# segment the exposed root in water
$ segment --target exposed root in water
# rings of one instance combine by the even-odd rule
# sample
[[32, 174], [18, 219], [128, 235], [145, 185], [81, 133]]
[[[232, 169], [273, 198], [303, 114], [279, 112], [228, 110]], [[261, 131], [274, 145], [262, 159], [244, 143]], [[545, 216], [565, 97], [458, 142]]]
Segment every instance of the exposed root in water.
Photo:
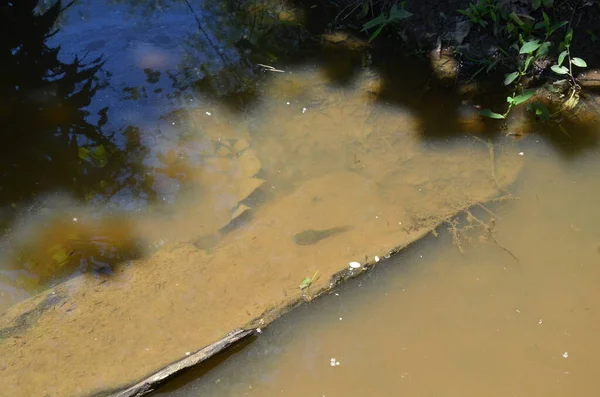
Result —
[[447, 230], [451, 233], [452, 237], [453, 244], [457, 247], [461, 254], [464, 254], [464, 249], [462, 248], [461, 239], [461, 230], [459, 227], [459, 221], [456, 219], [449, 219], [451, 220], [446, 220], [446, 224], [449, 226]]
[[501, 185], [498, 180], [495, 163], [495, 156], [494, 145], [490, 138], [486, 141], [476, 136], [472, 136], [475, 140], [479, 141], [484, 144], [488, 147], [490, 161], [491, 175], [497, 188], [505, 194], [509, 194], [507, 190], [501, 187]]
[[[509, 250], [500, 244], [497, 240], [493, 234], [493, 229], [495, 225], [495, 217], [490, 218], [490, 222], [486, 223], [472, 214], [469, 210], [465, 211], [469, 225], [463, 229], [472, 228], [472, 224], [478, 226], [485, 231], [481, 236], [482, 238], [486, 240], [490, 239], [499, 247], [510, 255], [518, 263], [520, 263], [519, 259]], [[481, 206], [485, 208], [482, 204]]]
[[[518, 257], [505, 247], [498, 242], [494, 235], [496, 220], [500, 218], [492, 211], [484, 205], [480, 203], [470, 203], [458, 209], [451, 216], [441, 218], [435, 217], [426, 217], [418, 220], [417, 223], [421, 226], [437, 223], [447, 225], [447, 229], [451, 236], [453, 243], [462, 254], [466, 253], [462, 243], [465, 241], [473, 245], [472, 237], [473, 233], [479, 233], [479, 239], [482, 241], [491, 241], [513, 258], [517, 263], [521, 263]], [[470, 209], [475, 206], [479, 207], [490, 216], [489, 220], [485, 221], [473, 214]], [[507, 193], [507, 194], [488, 201], [491, 202], [499, 202], [509, 200], [516, 200], [519, 198]], [[464, 216], [466, 224], [461, 223], [461, 216]], [[432, 230], [432, 234], [437, 237], [439, 232]]]

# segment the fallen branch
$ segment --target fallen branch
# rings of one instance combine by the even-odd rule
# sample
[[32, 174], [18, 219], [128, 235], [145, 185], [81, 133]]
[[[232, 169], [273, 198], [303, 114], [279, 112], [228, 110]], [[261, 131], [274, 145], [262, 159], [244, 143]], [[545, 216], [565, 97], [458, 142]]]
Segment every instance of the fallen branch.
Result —
[[278, 69], [274, 68], [273, 66], [257, 63], [257, 66], [259, 66], [263, 68], [263, 70], [272, 72], [276, 72], [285, 73], [285, 71]]
[[232, 332], [227, 336], [189, 356], [166, 367], [138, 383], [124, 390], [114, 393], [109, 397], [138, 397], [146, 395], [154, 391], [169, 378], [206, 360], [228, 348], [233, 344], [253, 334], [254, 329], [245, 330], [239, 329]]

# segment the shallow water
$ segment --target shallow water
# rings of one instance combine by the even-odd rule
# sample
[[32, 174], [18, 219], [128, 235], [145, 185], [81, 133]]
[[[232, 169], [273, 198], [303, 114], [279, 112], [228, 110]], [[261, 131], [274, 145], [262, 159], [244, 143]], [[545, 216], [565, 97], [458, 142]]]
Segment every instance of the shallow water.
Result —
[[[94, 278], [79, 277], [71, 285], [72, 302], [47, 316], [55, 340], [39, 347], [39, 385], [70, 365], [68, 360], [80, 358], [93, 369], [80, 367], [68, 387], [112, 388], [127, 375], [117, 366], [133, 356], [140, 358], [129, 369], [155, 370], [154, 361], [198, 346], [190, 321], [200, 322], [212, 339], [250, 320], [250, 311], [297, 293], [301, 279], [332, 263], [361, 259], [445, 218], [437, 239], [430, 237], [326, 297], [309, 304], [265, 330], [258, 340], [174, 395], [348, 395], [447, 394], [524, 395], [593, 394], [598, 345], [593, 340], [600, 326], [595, 310], [599, 240], [594, 197], [598, 188], [598, 125], [570, 126], [567, 133], [538, 124], [524, 141], [504, 137], [474, 116], [480, 99], [436, 83], [426, 61], [380, 57], [371, 65], [362, 52], [325, 48], [300, 60], [278, 61], [258, 52], [284, 72], [265, 70], [247, 66], [235, 41], [245, 28], [230, 21], [224, 9], [185, 4], [102, 2], [90, 0], [76, 3], [58, 22], [62, 29], [47, 44], [63, 46], [48, 68], [89, 51], [87, 62], [103, 54], [105, 62], [93, 71], [95, 87], [70, 102], [69, 80], [32, 89], [10, 124], [8, 139], [28, 133], [17, 148], [7, 145], [3, 159], [13, 172], [1, 173], [3, 234], [0, 247], [0, 311], [65, 279], [92, 272]], [[523, 171], [510, 192], [520, 200], [505, 200], [474, 208], [455, 225], [447, 216], [498, 193], [497, 187], [513, 180]], [[206, 314], [207, 306], [220, 312], [212, 323], [195, 317]], [[138, 259], [152, 271], [124, 271]], [[110, 359], [117, 363], [100, 377], [94, 372]], [[494, 162], [488, 156], [487, 137], [494, 138]], [[39, 139], [66, 135], [72, 140]], [[82, 322], [63, 323], [70, 315]], [[18, 76], [31, 80], [33, 70]], [[110, 347], [119, 353], [103, 357]], [[446, 227], [454, 225], [455, 240]], [[207, 34], [197, 27], [204, 20]], [[287, 42], [298, 40], [291, 32]], [[310, 236], [297, 242], [293, 236]]]
[[[264, 331], [253, 344], [227, 358], [219, 367], [208, 370], [198, 381], [188, 374], [157, 395], [188, 397], [205, 395], [218, 396], [250, 396], [281, 395], [290, 396], [427, 395], [546, 396], [573, 395], [596, 395], [600, 390], [596, 372], [600, 365], [600, 344], [597, 337], [600, 327], [600, 289], [600, 232], [596, 198], [600, 193], [598, 153], [593, 151], [572, 162], [563, 161], [542, 139], [531, 138], [521, 146], [528, 165], [514, 190], [520, 200], [487, 207], [497, 215], [496, 241], [518, 257], [518, 263], [493, 241], [482, 242], [473, 234], [473, 243], [463, 245], [465, 253], [461, 254], [443, 226], [438, 238], [431, 236], [331, 294], [281, 319]], [[340, 364], [331, 367], [332, 359]]]
[[[18, 82], [39, 78], [20, 103], [7, 94], [1, 99], [14, 109], [4, 142], [6, 171], [0, 181], [4, 194], [0, 203], [4, 231], [0, 244], [0, 311], [67, 278], [86, 273], [112, 274], [118, 265], [150, 255], [162, 246], [187, 241], [210, 251], [226, 233], [248, 218], [247, 208], [256, 209], [295, 190], [311, 179], [346, 170], [377, 182], [387, 200], [403, 200], [402, 207], [416, 207], [413, 217], [428, 216], [428, 211], [448, 205], [435, 188], [456, 199], [462, 193], [458, 187], [448, 192], [448, 180], [457, 185], [470, 183], [466, 163], [483, 152], [462, 131], [455, 143], [421, 141], [418, 135], [456, 125], [460, 100], [451, 92], [421, 92], [429, 71], [415, 72], [427, 63], [399, 61], [414, 72], [396, 82], [387, 75], [389, 69], [376, 72], [361, 62], [361, 50], [338, 53], [327, 47], [322, 54], [338, 54], [315, 63], [310, 59], [282, 64], [283, 73], [247, 67], [232, 40], [253, 17], [253, 13], [229, 14], [220, 6], [190, 8], [186, 1], [169, 4], [116, 2], [109, 7], [95, 0], [76, 2], [57, 19], [58, 33], [46, 40], [47, 63], [28, 73], [13, 69], [15, 81], [10, 87], [18, 99]], [[71, 72], [52, 82], [43, 81], [44, 67], [69, 70], [74, 58], [87, 54], [80, 69], [89, 80]], [[337, 228], [343, 220], [333, 217], [310, 227]], [[435, 121], [425, 110], [431, 100], [441, 106]], [[220, 20], [229, 17], [238, 22], [223, 30]], [[446, 151], [456, 146], [459, 159], [447, 158]], [[413, 93], [419, 90], [423, 101], [415, 100]], [[26, 133], [14, 146], [9, 143]], [[300, 223], [294, 233], [304, 232]], [[287, 45], [295, 40], [291, 32]], [[350, 66], [338, 69], [341, 62]], [[198, 28], [198, 20], [207, 23]]]

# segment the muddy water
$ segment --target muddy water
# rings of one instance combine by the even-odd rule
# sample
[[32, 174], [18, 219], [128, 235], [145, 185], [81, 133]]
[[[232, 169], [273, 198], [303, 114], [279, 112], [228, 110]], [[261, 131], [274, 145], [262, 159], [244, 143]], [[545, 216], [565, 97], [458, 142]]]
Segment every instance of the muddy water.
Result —
[[[470, 234], [471, 244], [463, 241], [464, 255], [459, 252], [446, 228], [442, 227], [438, 238], [431, 236], [357, 280], [285, 317], [268, 329], [251, 345], [229, 357], [217, 368], [201, 370], [202, 378], [195, 380], [193, 374], [179, 380], [157, 395], [186, 397], [199, 396], [251, 396], [282, 395], [289, 396], [432, 395], [539, 396], [594, 395], [600, 393], [600, 383], [596, 376], [600, 363], [600, 344], [597, 336], [600, 331], [600, 237], [597, 198], [600, 193], [598, 150], [589, 151], [575, 160], [566, 160], [540, 138], [530, 137], [521, 147], [527, 162], [523, 176], [514, 190], [521, 200], [488, 207], [497, 216], [496, 242], [479, 240], [477, 233]], [[507, 249], [518, 258], [518, 262], [497, 244]]]
[[[120, 388], [217, 339], [231, 329], [259, 320], [276, 305], [311, 295], [298, 287], [304, 277], [320, 274], [312, 288], [326, 287], [329, 275], [346, 267], [350, 260], [367, 260], [421, 237], [430, 227], [475, 203], [506, 193], [501, 191], [517, 177], [525, 160], [531, 164], [517, 192], [522, 198], [470, 214], [461, 224], [451, 224], [465, 256], [459, 256], [446, 233], [396, 260], [408, 266], [391, 265], [362, 279], [357, 293], [346, 288], [269, 331], [250, 352], [275, 347], [314, 376], [354, 367], [359, 375], [383, 362], [383, 368], [393, 368], [405, 350], [417, 367], [438, 370], [450, 382], [457, 369], [443, 371], [461, 351], [450, 349], [473, 339], [480, 344], [464, 352], [459, 368], [483, 366], [477, 349], [491, 338], [486, 327], [507, 310], [500, 298], [509, 286], [526, 302], [509, 309], [521, 315], [550, 299], [534, 298], [535, 280], [551, 283], [547, 269], [562, 269], [561, 282], [576, 281], [569, 267], [552, 266], [564, 246], [587, 240], [597, 254], [589, 214], [580, 203], [567, 206], [585, 217], [578, 225], [563, 207], [568, 189], [557, 183], [574, 178], [589, 187], [594, 174], [579, 172], [594, 165], [580, 151], [597, 139], [592, 133], [584, 145], [569, 151], [570, 140], [553, 141], [578, 161], [568, 164], [534, 143], [524, 144], [511, 139], [497, 139], [490, 157], [486, 138], [474, 138], [481, 130], [473, 102], [450, 90], [439, 90], [424, 62], [399, 62], [408, 72], [398, 73], [397, 64], [385, 72], [362, 63], [355, 53], [349, 60], [351, 74], [339, 78], [327, 65], [310, 61], [277, 65], [283, 71], [263, 71], [248, 100], [222, 94], [233, 88], [206, 71], [221, 69], [236, 56], [224, 39], [222, 51], [213, 46], [218, 36], [197, 30], [197, 22], [220, 10], [191, 9], [184, 3], [140, 9], [132, 3], [129, 13], [93, 0], [78, 3], [59, 21], [64, 30], [52, 39], [63, 45], [61, 63], [84, 51], [108, 56], [95, 72], [99, 82], [76, 103], [51, 99], [61, 93], [60, 84], [46, 86], [23, 103], [45, 104], [39, 117], [30, 117], [31, 108], [22, 109], [11, 128], [9, 138], [33, 131], [44, 136], [71, 135], [71, 141], [28, 141], [22, 151], [8, 150], [3, 158], [14, 170], [2, 174], [4, 229], [0, 270], [0, 310], [58, 283], [58, 287], [0, 315], [4, 377], [11, 395], [77, 395]], [[296, 376], [262, 383], [266, 386], [298, 392], [319, 385]], [[244, 382], [218, 382], [235, 393], [259, 382], [241, 377]], [[542, 325], [554, 323], [564, 298], [545, 311]], [[549, 234], [564, 231], [557, 222], [567, 216], [572, 239]], [[500, 354], [509, 352], [496, 344], [480, 350]], [[593, 278], [585, 266], [577, 274], [592, 283]], [[278, 334], [289, 323], [301, 333]], [[400, 332], [413, 346], [396, 345]], [[367, 319], [358, 315], [365, 300], [369, 309]], [[318, 324], [330, 336], [311, 334]], [[480, 236], [476, 233], [497, 228], [495, 236]], [[81, 42], [82, 32], [101, 39]], [[252, 362], [260, 376], [271, 373]], [[390, 70], [402, 79], [390, 83]], [[591, 198], [584, 186], [578, 197]], [[333, 368], [328, 366], [332, 357], [341, 362]], [[396, 346], [397, 355], [381, 354]], [[373, 298], [362, 295], [365, 288], [373, 291]], [[568, 346], [571, 362], [577, 348]], [[207, 83], [211, 90], [191, 89]], [[275, 367], [285, 364], [261, 358]], [[233, 77], [239, 70], [216, 77]]]

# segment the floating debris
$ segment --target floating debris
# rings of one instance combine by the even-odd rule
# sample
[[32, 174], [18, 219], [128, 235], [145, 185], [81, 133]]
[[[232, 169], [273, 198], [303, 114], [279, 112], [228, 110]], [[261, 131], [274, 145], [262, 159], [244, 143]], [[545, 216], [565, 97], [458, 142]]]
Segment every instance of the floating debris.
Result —
[[358, 262], [354, 262], [354, 261], [349, 263], [350, 268], [355, 269], [357, 269], [361, 267], [361, 264]]

